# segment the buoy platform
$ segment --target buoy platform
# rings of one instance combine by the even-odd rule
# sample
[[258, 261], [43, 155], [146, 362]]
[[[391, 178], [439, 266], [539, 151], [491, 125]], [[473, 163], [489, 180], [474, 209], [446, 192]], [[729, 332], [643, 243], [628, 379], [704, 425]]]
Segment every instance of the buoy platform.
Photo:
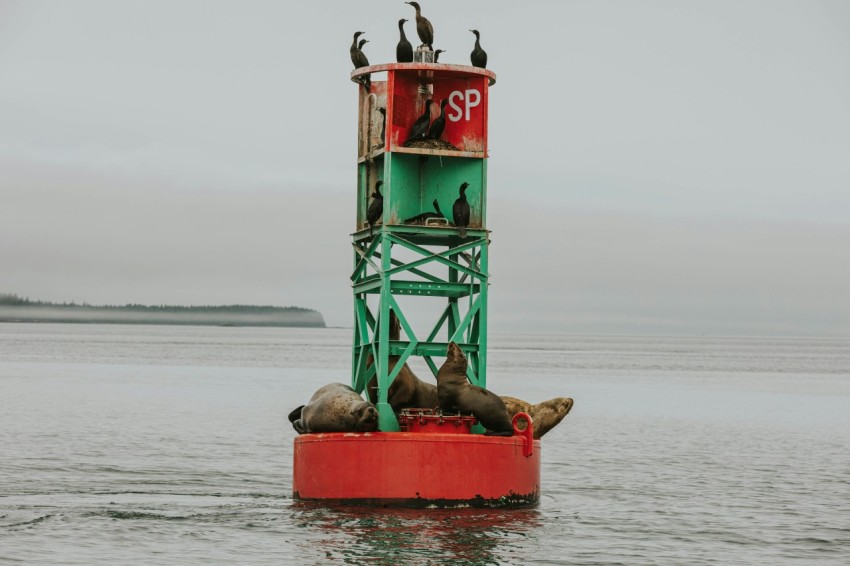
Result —
[[521, 418], [531, 423], [531, 418], [522, 412], [514, 417], [514, 435], [510, 437], [486, 436], [469, 432], [475, 418], [460, 416], [439, 416], [427, 410], [404, 410], [400, 418], [406, 430], [395, 432], [302, 434], [294, 440], [293, 496], [296, 500], [358, 505], [420, 507], [532, 507], [538, 504], [540, 489], [540, 441], [533, 439], [533, 424], [521, 431], [515, 426]]

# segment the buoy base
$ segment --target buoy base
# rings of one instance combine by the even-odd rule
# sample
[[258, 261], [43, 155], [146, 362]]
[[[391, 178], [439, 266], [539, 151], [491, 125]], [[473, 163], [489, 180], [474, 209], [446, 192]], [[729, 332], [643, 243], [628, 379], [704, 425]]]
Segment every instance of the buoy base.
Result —
[[377, 432], [373, 433], [328, 433], [299, 435], [294, 442], [293, 498], [302, 501], [314, 501], [332, 504], [435, 508], [458, 507], [532, 507], [538, 504], [540, 489], [540, 441], [524, 436], [500, 437], [466, 434], [409, 432]]
[[341, 499], [303, 498], [294, 492], [293, 498], [304, 503], [314, 503], [331, 506], [353, 506], [399, 508], [436, 509], [485, 508], [512, 508], [519, 509], [536, 507], [539, 502], [539, 494], [535, 493], [524, 495], [513, 495], [493, 500], [481, 498], [460, 500], [440, 499]]

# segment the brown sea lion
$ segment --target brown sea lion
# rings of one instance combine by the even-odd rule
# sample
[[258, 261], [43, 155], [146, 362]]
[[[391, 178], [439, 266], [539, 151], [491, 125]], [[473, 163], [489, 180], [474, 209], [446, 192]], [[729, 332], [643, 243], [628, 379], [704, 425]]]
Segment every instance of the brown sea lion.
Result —
[[504, 403], [498, 395], [483, 388], [469, 383], [466, 376], [467, 360], [459, 346], [452, 341], [448, 346], [446, 361], [440, 369], [437, 376], [437, 386], [440, 409], [447, 413], [461, 413], [474, 415], [483, 426], [488, 430], [487, 435], [512, 436], [514, 432], [512, 422]]
[[[388, 402], [395, 413], [405, 408], [434, 408], [438, 406], [437, 386], [420, 380], [412, 371], [405, 363], [391, 385], [388, 392]], [[373, 377], [368, 383], [367, 390], [370, 401], [377, 404], [377, 377]], [[390, 356], [389, 371], [392, 372], [398, 361], [398, 356]]]
[[[533, 422], [533, 438], [537, 440], [561, 422], [570, 411], [573, 405], [573, 398], [558, 397], [533, 405], [523, 400], [507, 396], [501, 396], [511, 417], [522, 411], [530, 415]], [[519, 421], [516, 426], [521, 430], [525, 430], [525, 421]]]
[[[438, 406], [437, 389], [435, 385], [420, 380], [405, 363], [391, 384], [388, 391], [388, 402], [395, 413], [405, 408], [434, 408]], [[400, 334], [400, 324], [394, 312], [390, 311], [390, 340], [399, 340]], [[378, 404], [377, 376], [373, 376], [367, 384], [367, 395], [372, 403]], [[399, 359], [399, 356], [389, 356], [389, 374], [393, 371]], [[374, 362], [371, 355], [367, 359], [366, 368]]]
[[374, 405], [366, 401], [349, 386], [339, 383], [332, 383], [322, 387], [315, 392], [307, 405], [301, 406], [292, 411], [288, 417], [294, 428], [299, 434], [326, 432], [372, 432], [378, 430], [378, 412]]

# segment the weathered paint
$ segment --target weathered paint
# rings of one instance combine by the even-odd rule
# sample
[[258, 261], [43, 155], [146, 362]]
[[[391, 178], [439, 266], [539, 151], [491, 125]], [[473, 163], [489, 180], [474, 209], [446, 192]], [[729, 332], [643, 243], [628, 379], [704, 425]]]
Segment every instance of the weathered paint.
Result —
[[528, 440], [525, 436], [493, 437], [471, 434], [407, 432], [380, 433], [332, 433], [299, 435], [295, 440], [294, 452], [293, 495], [298, 500], [315, 500], [376, 505], [439, 506], [528, 507], [538, 504], [540, 488], [540, 441], [531, 439], [532, 447], [527, 447]]
[[[446, 109], [447, 118], [445, 129], [441, 138], [457, 147], [459, 151], [469, 153], [476, 157], [487, 157], [487, 132], [488, 80], [485, 76], [439, 71], [434, 71], [424, 78], [413, 72], [405, 71], [389, 71], [387, 91], [388, 102], [387, 106], [388, 120], [387, 142], [390, 152], [401, 148], [409, 137], [412, 124], [424, 113], [426, 100], [431, 99], [433, 104], [430, 109], [432, 121], [439, 116], [441, 100], [449, 99]], [[421, 92], [421, 85], [426, 85], [431, 92]], [[415, 152], [417, 148], [403, 148]]]

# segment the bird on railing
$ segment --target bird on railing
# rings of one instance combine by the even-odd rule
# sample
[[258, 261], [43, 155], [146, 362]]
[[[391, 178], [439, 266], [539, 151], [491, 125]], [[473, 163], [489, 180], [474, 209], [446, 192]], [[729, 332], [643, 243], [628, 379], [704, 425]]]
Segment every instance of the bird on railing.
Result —
[[427, 45], [433, 52], [433, 40], [434, 36], [433, 27], [430, 21], [421, 15], [421, 9], [419, 4], [415, 1], [411, 1], [406, 3], [414, 7], [416, 12], [416, 23], [417, 33], [424, 46]]
[[402, 25], [409, 20], [404, 19], [400, 19], [398, 23], [400, 38], [396, 50], [396, 54], [397, 62], [413, 62], [413, 48], [411, 43], [407, 39]]
[[428, 139], [439, 140], [444, 130], [446, 123], [445, 107], [448, 103], [448, 98], [442, 100], [440, 107], [441, 111], [440, 115], [436, 118], [430, 126], [427, 136]]
[[487, 62], [487, 53], [481, 48], [480, 41], [480, 34], [478, 30], [470, 30], [476, 37], [476, 39], [474, 48], [470, 55], [471, 62], [473, 66], [481, 68], [486, 68]]
[[437, 49], [434, 53], [434, 58], [433, 62], [436, 63], [438, 63], [439, 56], [442, 52], [443, 53], [447, 51], [442, 49]]
[[453, 209], [453, 217], [455, 225], [458, 226], [460, 238], [466, 238], [466, 227], [468, 226], [470, 218], [470, 207], [465, 194], [466, 189], [470, 184], [464, 181], [459, 188], [459, 198], [454, 202]]
[[383, 197], [380, 192], [380, 188], [384, 181], [380, 180], [376, 182], [373, 194], [372, 193], [373, 200], [368, 207], [366, 216], [370, 229], [370, 236], [372, 236], [374, 224], [381, 218], [383, 211]]
[[[369, 66], [369, 62], [368, 59], [362, 50], [363, 45], [369, 41], [364, 39], [358, 43], [358, 37], [366, 32], [355, 32], [353, 41], [350, 50], [351, 60], [355, 69]], [[369, 92], [371, 85], [370, 75], [367, 74], [359, 78], [359, 80]]]
[[423, 113], [414, 123], [411, 129], [410, 135], [405, 143], [406, 145], [412, 141], [423, 140], [427, 139], [427, 135], [430, 123], [430, 109], [432, 102], [431, 98], [425, 101], [425, 108]]

